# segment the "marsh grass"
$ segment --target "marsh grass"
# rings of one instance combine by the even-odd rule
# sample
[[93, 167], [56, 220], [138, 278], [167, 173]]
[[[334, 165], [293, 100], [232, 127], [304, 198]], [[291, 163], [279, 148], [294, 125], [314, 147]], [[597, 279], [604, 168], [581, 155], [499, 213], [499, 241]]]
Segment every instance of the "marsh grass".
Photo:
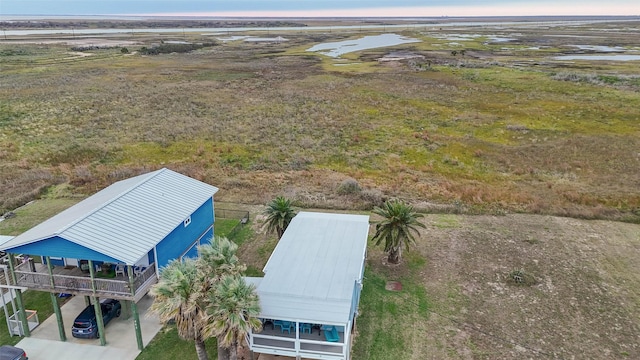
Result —
[[[488, 32], [462, 42], [466, 55], [452, 56], [445, 41], [429, 37], [429, 29], [406, 32], [425, 41], [396, 48], [423, 53], [430, 62], [429, 71], [415, 71], [406, 64], [383, 65], [374, 60], [386, 51], [378, 49], [348, 55], [344, 61], [358, 64], [334, 67], [335, 60], [304, 51], [314, 43], [367, 34], [307, 33], [283, 34], [291, 41], [277, 45], [236, 42], [183, 54], [124, 55], [116, 48], [96, 51], [94, 55], [71, 59], [65, 46], [0, 45], [0, 61], [4, 67], [0, 96], [7, 100], [2, 104], [0, 148], [3, 212], [37, 197], [49, 186], [65, 180], [78, 187], [76, 191], [88, 194], [113, 182], [111, 174], [167, 166], [208, 182], [230, 186], [218, 195], [223, 200], [259, 203], [286, 188], [307, 194], [303, 200], [315, 206], [334, 207], [335, 178], [324, 178], [327, 172], [336, 172], [386, 196], [401, 196], [415, 201], [462, 202], [475, 211], [517, 211], [640, 221], [634, 210], [640, 207], [634, 180], [640, 171], [637, 158], [640, 100], [633, 88], [633, 68], [630, 64], [610, 64], [584, 69], [582, 64], [560, 70], [550, 63], [536, 68], [510, 65], [561, 50], [560, 44], [538, 54], [524, 50], [526, 41], [504, 51], [504, 44], [487, 43]], [[601, 81], [565, 81], [552, 75], [562, 72], [593, 75]], [[351, 196], [343, 206], [362, 208], [362, 199]], [[153, 35], [143, 35], [139, 41], [148, 44], [159, 40]], [[32, 178], [38, 172], [47, 172], [48, 178]], [[281, 181], [271, 181], [283, 173]]]

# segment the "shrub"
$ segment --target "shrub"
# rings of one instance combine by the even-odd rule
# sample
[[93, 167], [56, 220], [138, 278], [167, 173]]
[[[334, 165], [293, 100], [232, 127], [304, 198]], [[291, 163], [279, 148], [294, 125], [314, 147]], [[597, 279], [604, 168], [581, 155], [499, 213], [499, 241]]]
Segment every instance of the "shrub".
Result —
[[508, 282], [509, 282], [515, 285], [524, 286], [530, 286], [535, 284], [536, 282], [535, 278], [531, 275], [527, 273], [522, 269], [517, 269], [509, 272]]
[[359, 193], [361, 192], [361, 189], [358, 183], [355, 179], [351, 178], [346, 178], [348, 179], [343, 180], [337, 189], [337, 193], [340, 195], [347, 195]]
[[378, 206], [378, 207], [382, 205], [386, 199], [385, 199], [384, 195], [381, 190], [375, 189], [366, 189], [361, 191], [359, 195], [361, 199], [369, 204], [371, 208]]

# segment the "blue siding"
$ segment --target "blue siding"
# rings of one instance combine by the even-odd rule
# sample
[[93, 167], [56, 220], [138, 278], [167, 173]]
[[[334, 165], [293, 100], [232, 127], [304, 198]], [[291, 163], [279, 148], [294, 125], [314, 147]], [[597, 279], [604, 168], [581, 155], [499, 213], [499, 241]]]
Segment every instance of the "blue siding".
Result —
[[214, 227], [213, 227], [207, 231], [202, 237], [200, 243], [200, 245], [206, 245], [211, 244], [212, 240], [214, 236]]
[[214, 219], [213, 206], [213, 199], [211, 197], [191, 215], [191, 223], [187, 226], [181, 223], [167, 236], [156, 246], [158, 267], [166, 266], [171, 260], [180, 258], [188, 250], [205, 234], [212, 232]]
[[113, 262], [122, 262], [118, 260], [105, 255], [56, 236], [57, 237], [48, 238], [37, 242], [16, 247], [10, 250], [11, 253], [20, 254], [36, 255], [43, 256], [62, 257], [80, 259], [84, 259], [96, 261]]
[[[64, 260], [64, 258], [57, 259], [51, 258], [51, 264], [55, 266], [63, 266], [65, 265]], [[42, 260], [43, 264], [47, 264], [46, 259], [46, 257], [43, 257]]]

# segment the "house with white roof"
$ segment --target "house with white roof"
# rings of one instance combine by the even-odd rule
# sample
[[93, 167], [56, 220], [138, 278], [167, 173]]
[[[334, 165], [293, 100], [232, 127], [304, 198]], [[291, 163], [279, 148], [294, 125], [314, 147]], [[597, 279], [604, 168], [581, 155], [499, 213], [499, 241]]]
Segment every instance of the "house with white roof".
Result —
[[[90, 297], [95, 305], [99, 298], [119, 299], [132, 309], [140, 351], [143, 347], [136, 304], [157, 281], [160, 269], [174, 259], [197, 256], [197, 246], [209, 242], [213, 236], [214, 220], [214, 196], [218, 188], [183, 175], [165, 168], [117, 182], [27, 231], [0, 244], [0, 250], [7, 252], [13, 280], [11, 285], [16, 287], [16, 293], [24, 335], [30, 336], [21, 298], [20, 288], [57, 293], [65, 293]], [[66, 339], [58, 305], [52, 295], [54, 309], [58, 318], [61, 341]], [[15, 261], [19, 254], [25, 259], [36, 256], [42, 257], [44, 266], [35, 266], [29, 261]], [[106, 269], [115, 270], [115, 278], [98, 277], [97, 273]], [[104, 330], [98, 321], [99, 334], [102, 345], [106, 344]], [[100, 306], [96, 304], [96, 313], [101, 313]]]
[[265, 275], [261, 278], [253, 277], [245, 279], [256, 285], [261, 307], [262, 331], [249, 334], [247, 340], [251, 351], [261, 353], [300, 358], [315, 359], [348, 360], [357, 313], [364, 272], [369, 224], [369, 216], [359, 215], [300, 212], [290, 223], [263, 270]]

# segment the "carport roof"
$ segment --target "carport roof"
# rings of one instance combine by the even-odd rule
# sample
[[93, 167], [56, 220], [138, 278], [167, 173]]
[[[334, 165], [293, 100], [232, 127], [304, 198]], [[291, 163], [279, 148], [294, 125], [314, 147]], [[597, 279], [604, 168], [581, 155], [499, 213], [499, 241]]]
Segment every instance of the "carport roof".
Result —
[[[0, 245], [0, 249], [10, 252], [14, 248], [53, 238], [58, 237], [131, 265], [135, 264], [182, 222], [217, 192], [218, 188], [164, 168], [159, 170], [117, 182], [27, 231]], [[46, 247], [46, 242], [41, 245]]]

